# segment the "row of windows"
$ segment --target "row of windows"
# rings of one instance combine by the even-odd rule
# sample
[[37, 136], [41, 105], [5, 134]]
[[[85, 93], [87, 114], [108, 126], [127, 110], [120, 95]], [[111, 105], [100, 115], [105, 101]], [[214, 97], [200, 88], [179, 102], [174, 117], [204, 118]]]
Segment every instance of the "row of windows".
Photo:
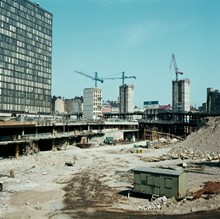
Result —
[[[0, 54], [4, 56], [8, 56], [14, 58], [20, 59], [25, 61], [29, 61], [30, 62], [30, 58], [33, 59], [39, 60], [43, 61], [43, 66], [46, 67], [51, 68], [51, 63], [52, 59], [51, 57], [51, 53], [45, 51], [40, 49], [36, 49], [36, 52], [33, 52], [28, 50], [22, 49], [12, 45], [1, 42], [0, 43]], [[31, 61], [32, 63], [33, 61], [33, 60]], [[0, 61], [2, 60], [1, 58]]]
[[[33, 75], [44, 78], [51, 78], [51, 68], [48, 68], [40, 66], [35, 65], [31, 63], [30, 63], [26, 65], [28, 67], [23, 67], [18, 65], [12, 64], [5, 62], [1, 61], [3, 62], [0, 62], [0, 74], [10, 75], [16, 77], [12, 72], [13, 71], [21, 73]], [[26, 78], [25, 76], [24, 78]], [[30, 68], [31, 67], [33, 68]]]
[[[51, 73], [48, 74], [44, 72], [34, 71], [30, 69], [25, 69], [25, 71], [24, 72], [14, 71], [14, 69], [10, 70], [11, 69], [4, 69], [0, 68], [0, 77], [3, 76], [9, 76], [14, 78], [14, 79], [18, 78], [28, 80], [33, 80], [38, 81], [38, 78], [43, 78], [40, 80], [44, 80], [44, 78], [46, 83], [46, 79], [48, 84], [51, 84]], [[1, 62], [0, 64], [1, 66]], [[35, 77], [37, 78], [34, 78]]]
[[[24, 48], [28, 50], [35, 51], [39, 53], [46, 52], [49, 54], [51, 53], [52, 49], [51, 50], [52, 44], [52, 42], [47, 40], [43, 40], [42, 38], [35, 36], [31, 40], [28, 36], [24, 36], [18, 35], [2, 28], [0, 28], [0, 40], [1, 42], [6, 44], [7, 48], [8, 47], [16, 49], [15, 45], [16, 46], [20, 47], [18, 49]], [[1, 22], [0, 24], [1, 26]]]
[[0, 89], [1, 93], [2, 96], [7, 97], [12, 97], [22, 99], [32, 99], [50, 101], [51, 95], [50, 91], [37, 88], [35, 88], [34, 87], [34, 91], [40, 91], [40, 94], [39, 92], [29, 92], [27, 91], [33, 89], [32, 87], [26, 87], [26, 89], [19, 91], [15, 91], [14, 89], [10, 89], [2, 88]]
[[21, 66], [22, 67], [33, 69], [35, 69], [39, 71], [45, 71], [47, 66], [49, 68], [51, 67], [50, 63], [43, 61], [39, 59], [37, 59], [30, 57], [27, 56], [27, 60], [26, 61], [16, 58], [15, 58], [8, 56], [4, 56], [4, 54], [0, 55], [0, 62], [5, 62]]
[[0, 7], [4, 8], [11, 11], [16, 14], [19, 14], [19, 12], [21, 13], [20, 15], [28, 18], [28, 15], [32, 16], [36, 16], [39, 19], [49, 24], [51, 24], [52, 16], [53, 15], [40, 8], [36, 5], [30, 3], [32, 2], [22, 1], [2, 0], [0, 3]]
[[30, 33], [35, 34], [39, 36], [47, 39], [49, 40], [53, 39], [51, 38], [52, 32], [52, 26], [48, 26], [47, 24], [38, 22], [34, 23], [29, 20], [26, 20], [22, 19], [16, 15], [14, 15], [15, 17], [13, 20], [12, 17], [9, 18], [3, 15], [0, 15], [0, 19], [2, 27], [9, 31], [16, 32], [23, 35], [23, 31], [26, 31]]
[[20, 73], [22, 72], [10, 72], [10, 75], [4, 74], [5, 75], [0, 75], [0, 81], [10, 82], [11, 83], [16, 83], [21, 84], [23, 83], [19, 83], [22, 79], [26, 81], [25, 85], [26, 84], [32, 86], [34, 85], [30, 85], [29, 81], [31, 81], [33, 83], [41, 83], [45, 84], [45, 85], [47, 89], [48, 85], [51, 85], [51, 81], [50, 78], [40, 77], [35, 75]]
[[[0, 107], [2, 110], [15, 111], [27, 111], [32, 113], [33, 112], [39, 113], [37, 112], [45, 113], [49, 113], [50, 111], [50, 104], [46, 104], [48, 105], [46, 107], [44, 103], [44, 101], [38, 101], [34, 103], [36, 104], [32, 106], [30, 105], [26, 105], [26, 106], [22, 104], [18, 105], [20, 104], [14, 104], [0, 103]], [[45, 107], [38, 107], [40, 106], [44, 106]]]
[[[14, 19], [10, 18], [12, 17], [10, 15], [9, 18], [3, 15], [0, 15], [0, 17], [1, 27], [9, 31], [16, 32], [19, 34], [23, 35], [24, 33], [24, 31], [33, 34], [51, 41], [52, 39], [51, 34], [52, 36], [52, 26], [49, 26], [44, 23], [34, 23], [29, 20], [23, 20], [19, 17], [17, 17]], [[1, 12], [2, 14], [2, 11]]]
[[[37, 95], [30, 95], [30, 97], [28, 98], [19, 98], [11, 96], [0, 96], [1, 102], [6, 103], [16, 104], [29, 105], [36, 105], [41, 101], [45, 101], [45, 95], [44, 97], [44, 95], [40, 95], [36, 94]], [[49, 100], [49, 98], [46, 99], [47, 100]]]
[[[14, 89], [22, 91], [24, 90], [28, 91], [28, 86], [32, 87], [36, 87], [36, 91], [32, 91], [32, 92], [43, 93], [43, 92], [45, 89], [49, 91], [51, 89], [51, 85], [50, 83], [48, 84], [41, 83], [32, 81], [28, 81], [23, 79], [19, 79], [11, 77], [4, 76], [0, 76], [1, 77], [0, 86], [1, 88]], [[15, 85], [15, 88], [11, 86]], [[44, 93], [47, 94], [48, 92]], [[7, 78], [7, 83], [6, 81]]]
[[[51, 57], [51, 51], [52, 51], [51, 47], [48, 47], [40, 43], [34, 43], [37, 45], [33, 46], [26, 44], [23, 44], [22, 42], [14, 40], [15, 39], [10, 39], [10, 40], [7, 38], [8, 39], [7, 42], [0, 39], [0, 43], [1, 49], [6, 49], [14, 51], [12, 52], [17, 52], [21, 53], [25, 55], [30, 55], [35, 56], [34, 54], [36, 53], [36, 56], [42, 54], [45, 56]], [[0, 38], [4, 38], [2, 36], [0, 33]], [[17, 46], [18, 43], [22, 47]], [[32, 41], [30, 40], [26, 39], [28, 40], [26, 41]], [[0, 31], [1, 33], [1, 28]], [[24, 46], [26, 45], [26, 47]]]
[[11, 68], [7, 65], [10, 64], [14, 64], [16, 70], [16, 67], [24, 67], [21, 69], [17, 71], [21, 71], [26, 72], [25, 70], [29, 69], [28, 68], [33, 72], [37, 71], [42, 72], [48, 72], [48, 68], [49, 70], [51, 66], [51, 63], [46, 62], [39, 59], [37, 59], [30, 57], [27, 56], [27, 61], [22, 60], [17, 58], [14, 58], [9, 56], [5, 56], [0, 54], [0, 62], [3, 62], [1, 66], [3, 68]]

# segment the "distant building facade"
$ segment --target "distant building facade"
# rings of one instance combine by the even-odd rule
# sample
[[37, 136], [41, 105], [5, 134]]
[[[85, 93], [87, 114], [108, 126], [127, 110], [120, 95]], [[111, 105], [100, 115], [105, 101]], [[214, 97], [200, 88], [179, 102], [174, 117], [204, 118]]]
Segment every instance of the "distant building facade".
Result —
[[102, 90], [99, 88], [85, 88], [83, 92], [83, 114], [84, 118], [92, 120], [94, 120], [98, 119], [102, 117]]
[[53, 96], [52, 101], [51, 99], [52, 107], [52, 113], [55, 115], [60, 115], [65, 113], [65, 103], [64, 99], [59, 96], [60, 97]]
[[76, 97], [73, 99], [65, 99], [65, 110], [69, 115], [74, 114], [79, 114], [77, 115], [82, 114], [83, 110], [83, 97]]
[[31, 113], [47, 114], [51, 113], [51, 85], [52, 63], [52, 14], [41, 7], [39, 5], [28, 0], [2, 0], [0, 3], [0, 112], [9, 112], [21, 113], [25, 111]]
[[186, 112], [190, 111], [190, 81], [189, 79], [186, 79], [182, 80], [177, 80], [172, 81], [172, 107], [173, 111], [178, 112]]
[[102, 112], [103, 114], [108, 113], [119, 113], [119, 102], [117, 101], [108, 101], [110, 100], [107, 101], [102, 103]]
[[134, 85], [128, 85], [124, 84], [119, 87], [119, 109], [120, 113], [133, 113], [134, 111]]
[[103, 102], [102, 105], [102, 114], [109, 113], [113, 112], [112, 111], [112, 105], [111, 107], [110, 103], [106, 102]]
[[146, 113], [151, 114], [156, 114], [164, 111], [168, 111], [172, 109], [171, 105], [170, 104], [164, 105], [159, 105], [159, 101], [144, 101], [143, 107]]
[[220, 113], [220, 94], [219, 90], [215, 90], [212, 88], [207, 88], [207, 112], [210, 113]]
[[207, 103], [202, 103], [202, 106], [199, 106], [199, 112], [207, 112]]

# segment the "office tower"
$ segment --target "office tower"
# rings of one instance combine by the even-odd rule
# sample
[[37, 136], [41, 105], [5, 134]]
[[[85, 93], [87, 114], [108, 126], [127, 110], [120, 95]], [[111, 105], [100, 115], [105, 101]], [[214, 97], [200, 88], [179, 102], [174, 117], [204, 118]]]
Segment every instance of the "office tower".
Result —
[[52, 14], [44, 9], [39, 4], [26, 0], [1, 0], [0, 3], [0, 113], [8, 112], [21, 113], [27, 112], [32, 113], [47, 114], [51, 112], [51, 86], [52, 52]]

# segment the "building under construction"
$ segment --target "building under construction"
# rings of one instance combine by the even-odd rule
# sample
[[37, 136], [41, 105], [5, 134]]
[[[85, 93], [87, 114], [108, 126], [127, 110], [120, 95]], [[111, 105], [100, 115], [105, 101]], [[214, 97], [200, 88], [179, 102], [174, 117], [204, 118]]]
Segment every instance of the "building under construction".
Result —
[[172, 56], [170, 67], [170, 69], [172, 64], [173, 64], [176, 76], [176, 80], [173, 80], [172, 83], [172, 108], [174, 112], [186, 112], [190, 111], [190, 80], [188, 79], [179, 80], [178, 77], [178, 75], [183, 75], [183, 72], [180, 72], [178, 69], [175, 56], [173, 53]]
[[134, 111], [134, 85], [128, 85], [124, 84], [119, 87], [119, 97], [120, 109], [120, 113], [133, 113]]
[[187, 112], [190, 111], [190, 81], [189, 79], [185, 79], [183, 80], [177, 80], [179, 81], [173, 80], [172, 83], [172, 99], [173, 111]]

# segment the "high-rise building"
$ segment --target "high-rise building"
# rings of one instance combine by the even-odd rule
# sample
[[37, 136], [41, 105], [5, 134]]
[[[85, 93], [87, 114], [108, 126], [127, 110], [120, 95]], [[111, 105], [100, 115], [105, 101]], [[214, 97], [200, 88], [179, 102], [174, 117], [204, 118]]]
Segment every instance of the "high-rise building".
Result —
[[133, 113], [134, 111], [134, 85], [128, 85], [124, 84], [119, 87], [119, 105], [120, 113]]
[[190, 81], [189, 79], [185, 79], [183, 80], [176, 80], [172, 81], [172, 107], [173, 111], [178, 112], [176, 111], [185, 112], [183, 111], [187, 112], [190, 111]]
[[102, 115], [102, 90], [99, 88], [85, 88], [83, 94], [83, 114], [86, 119], [89, 119], [94, 120], [99, 119]]
[[1, 0], [0, 3], [0, 113], [9, 112], [21, 113], [26, 112], [43, 114], [47, 114], [51, 112], [51, 86], [52, 52], [52, 14], [44, 9], [39, 4], [26, 0]]
[[206, 103], [207, 108], [207, 112], [210, 113], [220, 113], [220, 94], [219, 90], [215, 90], [212, 88], [207, 88], [207, 105]]

